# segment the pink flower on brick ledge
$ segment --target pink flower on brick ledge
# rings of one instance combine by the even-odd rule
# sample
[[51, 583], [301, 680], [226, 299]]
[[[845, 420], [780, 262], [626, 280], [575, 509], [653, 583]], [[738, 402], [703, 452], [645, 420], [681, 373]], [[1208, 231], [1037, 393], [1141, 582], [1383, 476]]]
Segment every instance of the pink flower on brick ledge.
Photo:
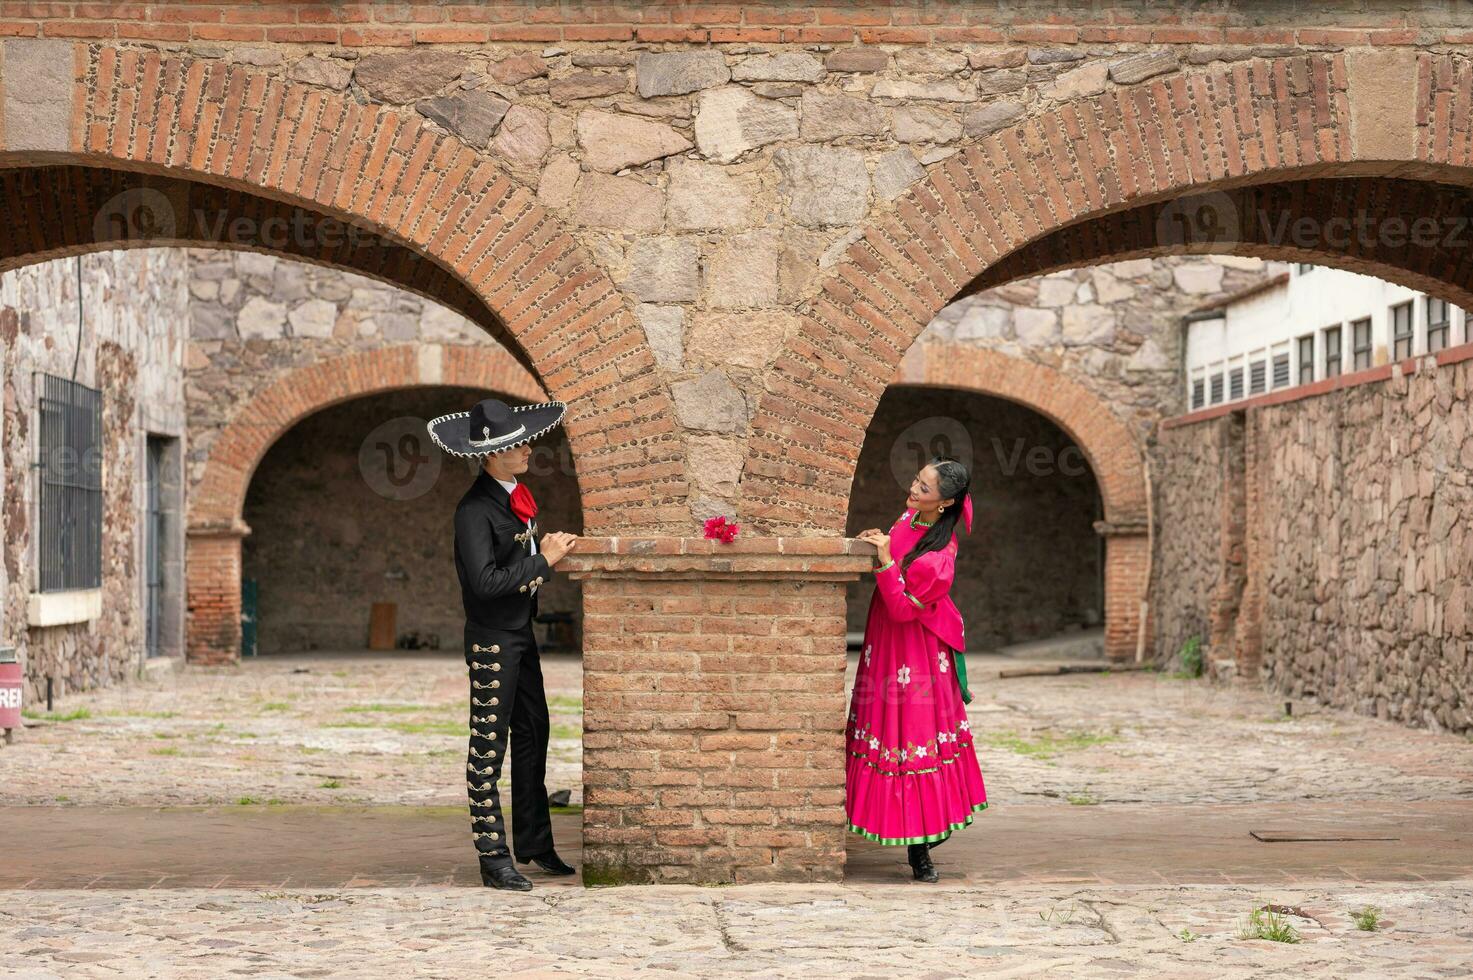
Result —
[[728, 523], [723, 515], [707, 519], [704, 523], [704, 536], [709, 539], [718, 539], [725, 543], [729, 543], [735, 538], [739, 531], [739, 525], [735, 523]]

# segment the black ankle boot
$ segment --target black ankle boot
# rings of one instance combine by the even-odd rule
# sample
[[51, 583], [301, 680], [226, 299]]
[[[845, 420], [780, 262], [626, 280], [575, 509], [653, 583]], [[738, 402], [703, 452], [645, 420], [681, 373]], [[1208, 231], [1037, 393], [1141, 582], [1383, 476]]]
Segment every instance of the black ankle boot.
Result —
[[939, 875], [934, 866], [929, 855], [929, 847], [926, 843], [908, 845], [907, 850], [909, 863], [912, 869], [914, 879], [933, 883], [939, 881]]
[[532, 882], [515, 869], [513, 864], [504, 862], [510, 858], [490, 861], [483, 858], [480, 861], [480, 872], [483, 886], [516, 891], [528, 891], [533, 887]]
[[548, 873], [555, 875], [571, 875], [575, 873], [576, 869], [562, 861], [553, 849], [544, 854], [525, 859], [520, 863], [534, 863]]

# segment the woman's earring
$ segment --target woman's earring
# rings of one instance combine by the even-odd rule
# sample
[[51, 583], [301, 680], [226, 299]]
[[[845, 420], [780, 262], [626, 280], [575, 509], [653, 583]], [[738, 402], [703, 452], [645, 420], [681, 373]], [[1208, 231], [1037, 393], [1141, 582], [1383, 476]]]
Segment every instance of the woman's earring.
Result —
[[938, 513], [942, 513], [946, 509], [945, 505], [941, 505], [938, 510]]

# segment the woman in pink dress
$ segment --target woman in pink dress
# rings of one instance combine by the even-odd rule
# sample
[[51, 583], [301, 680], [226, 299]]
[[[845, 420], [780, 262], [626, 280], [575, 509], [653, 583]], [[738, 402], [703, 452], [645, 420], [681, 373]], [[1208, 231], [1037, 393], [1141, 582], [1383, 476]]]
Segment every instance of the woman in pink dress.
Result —
[[951, 457], [935, 457], [919, 471], [911, 485], [905, 511], [887, 533], [873, 528], [858, 537], [877, 546], [876, 588], [869, 611], [847, 726], [846, 807], [850, 830], [884, 845], [906, 845], [914, 878], [934, 883], [939, 877], [928, 853], [988, 805], [964, 704], [970, 701], [962, 659], [965, 643], [961, 616], [949, 594], [954, 575], [958, 545], [954, 530], [959, 519], [971, 533], [971, 505], [968, 469]]

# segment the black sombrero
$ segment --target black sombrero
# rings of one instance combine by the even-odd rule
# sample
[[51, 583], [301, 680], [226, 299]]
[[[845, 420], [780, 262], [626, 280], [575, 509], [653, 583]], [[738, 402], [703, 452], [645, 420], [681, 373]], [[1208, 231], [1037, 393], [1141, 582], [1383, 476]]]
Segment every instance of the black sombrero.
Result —
[[550, 430], [562, 420], [566, 410], [565, 403], [557, 401], [513, 407], [497, 399], [491, 398], [480, 401], [471, 410], [437, 417], [427, 423], [428, 431], [437, 445], [443, 450], [454, 455], [471, 457], [498, 453], [527, 443]]

